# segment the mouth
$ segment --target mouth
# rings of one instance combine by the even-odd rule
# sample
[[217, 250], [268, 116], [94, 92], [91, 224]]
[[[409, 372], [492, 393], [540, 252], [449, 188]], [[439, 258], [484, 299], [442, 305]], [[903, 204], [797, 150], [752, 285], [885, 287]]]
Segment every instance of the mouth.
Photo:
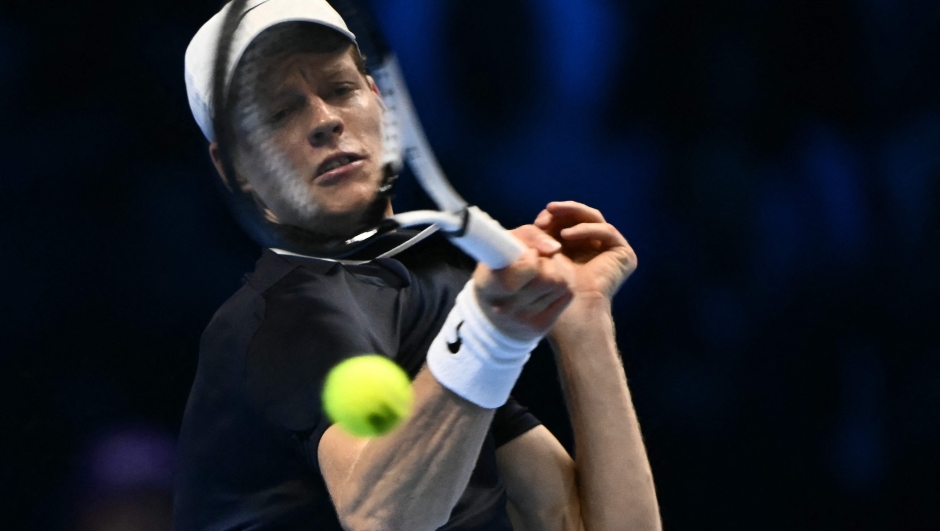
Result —
[[314, 179], [319, 184], [330, 184], [339, 180], [350, 172], [354, 171], [363, 165], [365, 157], [352, 153], [337, 153], [324, 160], [317, 168]]

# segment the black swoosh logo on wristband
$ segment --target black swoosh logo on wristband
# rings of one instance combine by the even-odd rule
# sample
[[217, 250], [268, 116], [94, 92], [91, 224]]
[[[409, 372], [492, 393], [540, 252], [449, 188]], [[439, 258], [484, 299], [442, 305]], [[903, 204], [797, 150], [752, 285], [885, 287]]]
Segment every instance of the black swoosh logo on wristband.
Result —
[[447, 346], [449, 351], [453, 354], [457, 353], [461, 347], [462, 343], [462, 339], [460, 338], [459, 331], [460, 327], [465, 323], [462, 320], [457, 326], [455, 330], [455, 334], [456, 338], [454, 342], [447, 342]]

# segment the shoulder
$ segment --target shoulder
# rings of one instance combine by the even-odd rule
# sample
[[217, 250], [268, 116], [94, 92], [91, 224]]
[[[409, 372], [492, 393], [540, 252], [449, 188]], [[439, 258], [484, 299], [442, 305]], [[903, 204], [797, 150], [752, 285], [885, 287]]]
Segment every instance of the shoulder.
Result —
[[277, 274], [254, 275], [248, 282], [256, 287], [263, 302], [263, 316], [248, 346], [245, 362], [245, 391], [252, 406], [265, 418], [282, 427], [298, 431], [309, 429], [320, 421], [320, 394], [323, 378], [334, 365], [347, 358], [368, 353], [377, 353], [393, 358], [397, 356], [400, 344], [400, 317], [409, 297], [411, 281], [407, 274], [379, 263], [352, 265], [312, 258], [287, 255], [275, 257], [285, 265], [277, 265]]
[[449, 270], [462, 271], [468, 274], [475, 268], [474, 260], [450, 243], [445, 236], [438, 232], [427, 238], [396, 257], [400, 261], [411, 270], [418, 272]]
[[432, 303], [432, 311], [446, 314], [456, 296], [470, 278], [476, 264], [473, 260], [453, 245], [442, 234], [435, 234], [395, 258], [409, 271], [415, 283], [421, 290], [424, 302]]
[[[243, 277], [243, 284], [233, 295], [226, 300], [214, 314], [203, 335], [203, 350], [218, 342], [229, 343], [233, 336], [244, 336], [257, 330], [265, 322], [268, 296], [280, 286], [290, 285], [292, 273], [300, 266], [284, 259], [269, 249], [265, 249], [256, 263], [254, 270]], [[232, 353], [231, 345], [228, 345], [228, 359]], [[326, 272], [328, 264], [320, 269]]]

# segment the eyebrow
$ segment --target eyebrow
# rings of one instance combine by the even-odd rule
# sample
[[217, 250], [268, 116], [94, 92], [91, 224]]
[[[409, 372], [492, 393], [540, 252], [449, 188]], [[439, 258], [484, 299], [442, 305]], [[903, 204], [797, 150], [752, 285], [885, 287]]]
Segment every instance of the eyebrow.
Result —
[[[322, 77], [321, 81], [332, 81], [341, 76], [355, 74], [359, 74], [358, 70], [354, 66], [345, 64], [340, 60], [323, 66], [319, 68]], [[285, 83], [279, 83], [275, 84], [271, 83], [272, 79], [268, 79], [267, 97], [272, 100], [279, 99], [291, 96], [296, 90], [285, 86]], [[309, 73], [315, 70], [307, 67], [305, 63], [302, 62], [294, 65], [284, 65], [286, 75], [285, 79], [297, 72], [306, 83], [313, 84], [312, 78]]]
[[[328, 80], [350, 73], [350, 69], [345, 65], [341, 64], [327, 65], [321, 69], [324, 78]], [[308, 69], [302, 68], [300, 74], [306, 81], [310, 82], [308, 75]]]

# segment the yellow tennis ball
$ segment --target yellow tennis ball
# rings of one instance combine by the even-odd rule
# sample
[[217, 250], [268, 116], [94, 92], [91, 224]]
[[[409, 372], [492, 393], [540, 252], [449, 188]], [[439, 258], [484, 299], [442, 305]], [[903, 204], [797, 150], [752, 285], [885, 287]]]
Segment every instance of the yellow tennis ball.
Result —
[[348, 359], [338, 364], [328, 373], [323, 387], [322, 400], [324, 409], [329, 418], [350, 434], [361, 437], [373, 437], [387, 433], [410, 415], [413, 401], [413, 393], [409, 377], [396, 363], [381, 355], [364, 355]]

